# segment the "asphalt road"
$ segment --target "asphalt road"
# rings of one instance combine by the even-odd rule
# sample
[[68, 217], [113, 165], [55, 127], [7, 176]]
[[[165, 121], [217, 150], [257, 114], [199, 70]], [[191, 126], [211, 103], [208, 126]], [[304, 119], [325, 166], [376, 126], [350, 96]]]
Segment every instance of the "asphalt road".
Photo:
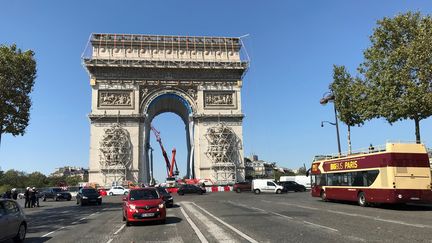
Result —
[[25, 209], [29, 222], [27, 242], [101, 242], [105, 243], [118, 242], [309, 242], [432, 242], [432, 205], [428, 206], [411, 205], [403, 206], [360, 207], [352, 203], [323, 202], [316, 198], [312, 198], [309, 193], [267, 194], [256, 195], [249, 193], [220, 192], [201, 195], [175, 196], [175, 207], [167, 209], [167, 224], [147, 223], [126, 227], [122, 220], [121, 207], [121, 196], [105, 197], [102, 206], [77, 206], [74, 201], [53, 201], [41, 202], [41, 207], [37, 208]]

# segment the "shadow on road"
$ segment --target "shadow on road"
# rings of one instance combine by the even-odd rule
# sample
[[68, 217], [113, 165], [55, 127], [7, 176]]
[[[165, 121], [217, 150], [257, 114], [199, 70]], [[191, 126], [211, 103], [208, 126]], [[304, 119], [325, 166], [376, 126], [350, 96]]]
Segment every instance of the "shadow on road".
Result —
[[[432, 205], [430, 204], [371, 204], [367, 206], [377, 208], [388, 210], [407, 211], [432, 211]], [[347, 205], [351, 205], [355, 206], [360, 207], [357, 202], [333, 200], [325, 202], [321, 200], [317, 200], [318, 202], [325, 203], [343, 204]]]
[[51, 237], [27, 237], [25, 240], [26, 243], [28, 242], [31, 243], [36, 243], [45, 242], [51, 239]]
[[[132, 222], [132, 226], [149, 226], [160, 225], [164, 225], [158, 221], [148, 221], [146, 222]], [[175, 217], [166, 217], [166, 220], [165, 225], [168, 225], [180, 223], [182, 220], [181, 218]]]

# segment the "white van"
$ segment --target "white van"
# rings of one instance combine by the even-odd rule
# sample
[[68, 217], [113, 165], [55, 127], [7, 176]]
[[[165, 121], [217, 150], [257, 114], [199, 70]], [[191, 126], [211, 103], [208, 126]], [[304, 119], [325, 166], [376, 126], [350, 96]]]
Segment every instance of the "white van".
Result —
[[279, 194], [282, 193], [283, 187], [283, 186], [276, 184], [273, 180], [269, 179], [254, 179], [252, 182], [252, 189], [255, 194], [259, 194], [262, 192], [267, 192]]

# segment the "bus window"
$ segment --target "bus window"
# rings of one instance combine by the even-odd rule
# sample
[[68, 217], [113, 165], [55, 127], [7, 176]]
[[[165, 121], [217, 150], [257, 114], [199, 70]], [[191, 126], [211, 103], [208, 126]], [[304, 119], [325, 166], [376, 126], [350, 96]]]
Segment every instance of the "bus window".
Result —
[[379, 170], [371, 170], [373, 171], [369, 171], [365, 172], [366, 186], [369, 186], [373, 184], [373, 183], [376, 179], [379, 173]]

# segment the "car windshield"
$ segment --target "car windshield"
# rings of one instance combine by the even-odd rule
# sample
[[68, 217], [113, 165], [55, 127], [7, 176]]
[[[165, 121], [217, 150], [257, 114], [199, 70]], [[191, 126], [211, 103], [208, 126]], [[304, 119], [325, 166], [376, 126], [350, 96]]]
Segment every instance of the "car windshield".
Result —
[[82, 189], [82, 193], [85, 194], [97, 194], [97, 191], [94, 189]]
[[132, 190], [130, 193], [130, 199], [131, 201], [138, 200], [148, 200], [155, 199], [159, 198], [159, 197], [158, 193], [154, 190]]

